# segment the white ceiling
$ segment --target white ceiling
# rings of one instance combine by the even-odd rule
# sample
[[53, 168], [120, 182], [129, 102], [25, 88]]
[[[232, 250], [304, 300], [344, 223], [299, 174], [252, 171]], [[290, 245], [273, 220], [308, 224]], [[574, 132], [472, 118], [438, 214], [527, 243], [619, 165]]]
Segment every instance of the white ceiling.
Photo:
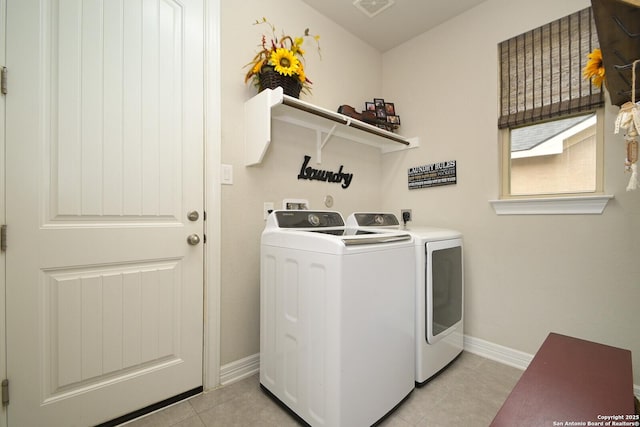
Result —
[[[355, 0], [302, 0], [302, 1], [380, 51], [384, 52], [422, 33], [483, 2], [485, 0], [395, 0], [393, 4], [371, 18], [353, 4]], [[377, 1], [385, 5], [390, 0], [367, 0], [369, 6]]]

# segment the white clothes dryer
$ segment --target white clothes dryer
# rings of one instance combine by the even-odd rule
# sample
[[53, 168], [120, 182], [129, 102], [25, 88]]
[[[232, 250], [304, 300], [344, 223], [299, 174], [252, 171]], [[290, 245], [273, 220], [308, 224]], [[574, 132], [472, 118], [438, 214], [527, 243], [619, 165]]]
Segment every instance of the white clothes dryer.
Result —
[[[463, 350], [463, 321], [464, 293], [463, 248], [462, 234], [458, 231], [434, 227], [412, 227], [401, 229], [413, 235], [415, 248], [413, 255], [416, 261], [415, 302], [416, 341], [415, 346], [416, 358], [415, 381], [418, 386], [422, 386], [456, 359]], [[347, 218], [347, 225], [369, 229], [398, 231], [401, 226], [393, 213], [354, 213]]]
[[337, 211], [273, 211], [269, 216], [261, 238], [260, 315], [260, 384], [264, 390], [309, 425], [338, 427], [369, 426], [377, 422], [398, 406], [414, 389], [415, 340], [414, 301], [415, 260], [413, 254], [415, 249], [411, 235], [399, 230], [390, 233], [346, 227], [342, 217]]

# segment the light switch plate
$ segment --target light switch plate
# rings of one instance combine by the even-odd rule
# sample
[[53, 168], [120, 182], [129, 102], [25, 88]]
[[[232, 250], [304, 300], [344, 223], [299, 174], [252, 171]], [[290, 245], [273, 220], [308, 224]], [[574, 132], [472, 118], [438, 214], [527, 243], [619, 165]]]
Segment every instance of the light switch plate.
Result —
[[229, 164], [222, 164], [221, 167], [221, 184], [226, 185], [232, 185], [233, 183], [233, 166]]

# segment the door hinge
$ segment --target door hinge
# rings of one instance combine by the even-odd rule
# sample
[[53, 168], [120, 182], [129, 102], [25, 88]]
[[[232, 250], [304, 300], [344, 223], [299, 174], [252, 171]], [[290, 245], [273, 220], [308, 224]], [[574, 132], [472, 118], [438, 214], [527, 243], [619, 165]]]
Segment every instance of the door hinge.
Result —
[[0, 250], [1, 252], [5, 252], [7, 248], [7, 226], [8, 225], [4, 224], [0, 226]]
[[2, 406], [7, 406], [9, 403], [9, 383], [8, 379], [4, 379], [1, 384], [1, 392]]
[[7, 95], [7, 74], [8, 72], [7, 67], [3, 66], [0, 71], [0, 90], [3, 95]]

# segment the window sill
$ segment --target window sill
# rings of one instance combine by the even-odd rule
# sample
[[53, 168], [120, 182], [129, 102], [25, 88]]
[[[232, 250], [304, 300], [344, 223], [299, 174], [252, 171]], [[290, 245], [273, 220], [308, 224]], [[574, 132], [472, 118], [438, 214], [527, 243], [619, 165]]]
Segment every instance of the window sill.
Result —
[[602, 214], [609, 200], [613, 199], [614, 195], [598, 195], [594, 196], [577, 196], [545, 198], [533, 198], [489, 200], [497, 215], [551, 215], [574, 214]]

